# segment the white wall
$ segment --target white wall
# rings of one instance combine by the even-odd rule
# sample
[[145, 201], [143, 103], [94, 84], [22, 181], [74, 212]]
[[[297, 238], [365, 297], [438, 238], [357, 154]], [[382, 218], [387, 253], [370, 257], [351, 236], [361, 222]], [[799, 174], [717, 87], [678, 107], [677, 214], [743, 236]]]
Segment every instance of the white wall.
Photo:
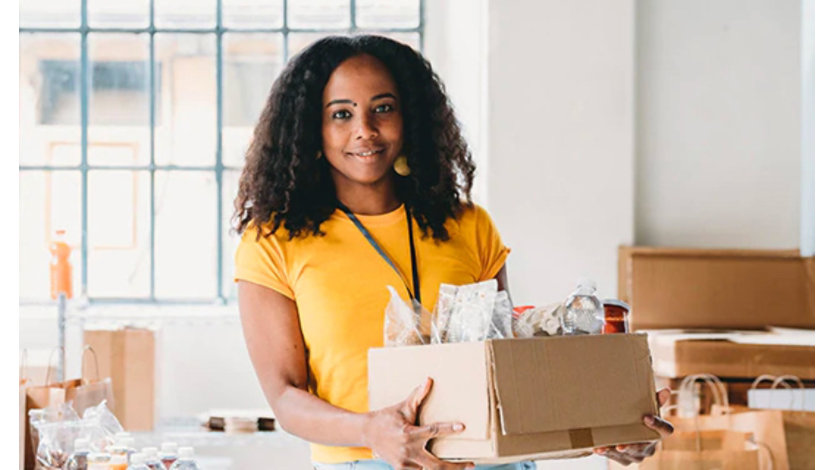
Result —
[[637, 2], [637, 106], [636, 243], [649, 245], [760, 248], [800, 248], [800, 67], [801, 1], [774, 0], [642, 0]]
[[556, 2], [521, 0], [510, 2], [494, 0], [489, 3], [488, 114], [487, 136], [489, 153], [488, 208], [512, 253], [507, 264], [515, 304], [538, 304], [560, 301], [574, 288], [577, 278], [586, 274], [597, 280], [602, 296], [615, 295], [617, 245], [632, 243], [634, 230], [633, 142], [634, 8], [632, 0], [564, 0]]

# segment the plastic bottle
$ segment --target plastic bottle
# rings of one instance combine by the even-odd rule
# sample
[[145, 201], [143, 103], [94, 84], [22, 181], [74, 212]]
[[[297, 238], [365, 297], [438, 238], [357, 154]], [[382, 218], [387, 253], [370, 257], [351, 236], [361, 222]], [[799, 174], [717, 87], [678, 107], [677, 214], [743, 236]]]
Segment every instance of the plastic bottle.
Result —
[[111, 456], [109, 470], [127, 470], [128, 464], [128, 457], [123, 454], [116, 454]]
[[88, 463], [87, 470], [110, 470], [110, 455], [105, 453], [90, 453], [87, 458]]
[[136, 452], [131, 455], [130, 459], [130, 463], [126, 470], [148, 470], [147, 459], [147, 455], [143, 452]]
[[159, 454], [156, 447], [145, 447], [140, 451], [145, 455], [146, 461], [145, 460], [146, 466], [152, 470], [165, 470], [166, 468], [163, 464], [159, 458]]
[[177, 447], [176, 443], [170, 442], [163, 442], [161, 447], [161, 451], [159, 454], [160, 459], [162, 463], [165, 467], [165, 469], [170, 469], [171, 465], [177, 460]]
[[74, 440], [74, 451], [64, 466], [64, 470], [87, 470], [88, 466], [88, 456], [90, 453], [90, 440], [88, 439], [79, 438]]
[[565, 300], [564, 311], [560, 317], [560, 321], [563, 335], [597, 334], [602, 334], [605, 321], [602, 303], [596, 294], [596, 283], [589, 279], [580, 279], [576, 290]]
[[60, 293], [64, 293], [67, 299], [72, 299], [72, 286], [71, 267], [69, 263], [69, 257], [71, 253], [71, 249], [66, 240], [66, 234], [64, 230], [56, 230], [54, 239], [49, 247], [51, 253], [50, 268], [50, 295], [52, 299], [57, 299]]
[[172, 470], [200, 470], [194, 459], [194, 451], [193, 447], [181, 447], [178, 451], [178, 457], [176, 461], [170, 468]]

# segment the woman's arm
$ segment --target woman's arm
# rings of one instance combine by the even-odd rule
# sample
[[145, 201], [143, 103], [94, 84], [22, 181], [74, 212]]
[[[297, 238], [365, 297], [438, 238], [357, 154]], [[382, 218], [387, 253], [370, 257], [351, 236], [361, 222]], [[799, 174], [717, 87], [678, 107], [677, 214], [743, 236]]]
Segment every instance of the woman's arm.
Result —
[[414, 427], [420, 405], [431, 390], [431, 380], [418, 387], [402, 402], [390, 407], [365, 413], [355, 413], [332, 405], [308, 392], [307, 387], [308, 382], [306, 356], [295, 302], [274, 290], [244, 281], [239, 281], [239, 304], [244, 335], [251, 360], [268, 402], [282, 428], [288, 432], [308, 441], [335, 446], [361, 446], [371, 448], [375, 453], [398, 469], [412, 466], [452, 470], [468, 467], [467, 463], [449, 463], [438, 460], [425, 449], [427, 441], [432, 438], [462, 432], [462, 423], [437, 423]]
[[366, 420], [365, 416], [332, 405], [309, 393], [305, 349], [299, 323], [295, 302], [274, 290], [244, 281], [239, 281], [239, 303], [243, 331], [250, 357], [262, 388], [275, 415], [283, 429], [306, 440], [328, 445], [347, 446], [361, 446], [362, 430]]

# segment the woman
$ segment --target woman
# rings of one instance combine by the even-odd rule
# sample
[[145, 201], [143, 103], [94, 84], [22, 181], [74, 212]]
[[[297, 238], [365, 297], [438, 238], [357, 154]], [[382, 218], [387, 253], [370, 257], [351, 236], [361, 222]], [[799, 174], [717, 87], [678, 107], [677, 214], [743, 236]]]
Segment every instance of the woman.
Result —
[[[327, 469], [414, 468], [460, 469], [472, 464], [441, 462], [424, 448], [429, 439], [462, 431], [464, 423], [431, 423], [415, 426], [419, 406], [430, 391], [431, 379], [420, 385], [398, 405], [369, 412], [367, 401], [367, 349], [383, 345], [383, 313], [389, 297], [385, 285], [395, 286], [403, 298], [411, 297], [432, 311], [440, 283], [465, 284], [496, 278], [500, 289], [507, 289], [505, 262], [509, 249], [504, 246], [486, 211], [468, 201], [475, 167], [440, 81], [425, 59], [408, 47], [380, 36], [323, 38], [292, 59], [273, 86], [248, 151], [236, 203], [236, 228], [243, 235], [235, 258], [240, 310], [248, 350], [263, 390], [281, 426], [289, 432], [311, 442], [314, 466]], [[654, 449], [652, 445], [603, 450], [622, 462], [635, 461]], [[532, 462], [495, 468], [534, 468]]]

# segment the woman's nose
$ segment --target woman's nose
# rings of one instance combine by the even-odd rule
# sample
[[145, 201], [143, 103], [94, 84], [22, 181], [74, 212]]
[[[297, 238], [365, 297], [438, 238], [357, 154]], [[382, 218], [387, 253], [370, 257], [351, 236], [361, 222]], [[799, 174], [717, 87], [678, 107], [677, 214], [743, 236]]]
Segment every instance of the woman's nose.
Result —
[[374, 138], [378, 136], [378, 131], [373, 120], [372, 116], [363, 116], [359, 119], [357, 119], [357, 125], [355, 131], [355, 137], [357, 140], [364, 139], [370, 139]]

